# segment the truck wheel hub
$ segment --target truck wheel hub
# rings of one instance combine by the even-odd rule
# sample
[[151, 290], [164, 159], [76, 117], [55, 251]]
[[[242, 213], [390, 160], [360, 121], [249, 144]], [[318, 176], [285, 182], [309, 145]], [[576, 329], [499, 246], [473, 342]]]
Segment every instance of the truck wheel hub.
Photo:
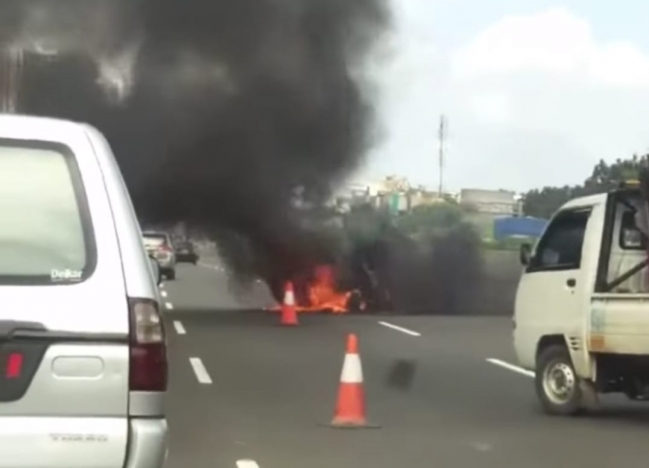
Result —
[[575, 376], [573, 371], [570, 366], [562, 362], [557, 362], [547, 367], [544, 373], [543, 384], [546, 395], [555, 403], [565, 403], [571, 398], [575, 387]]

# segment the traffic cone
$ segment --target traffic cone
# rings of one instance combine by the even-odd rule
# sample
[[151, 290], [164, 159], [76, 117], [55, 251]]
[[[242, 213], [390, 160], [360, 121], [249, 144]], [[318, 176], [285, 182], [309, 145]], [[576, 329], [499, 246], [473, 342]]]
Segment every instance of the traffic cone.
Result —
[[329, 426], [337, 428], [375, 428], [379, 426], [369, 424], [366, 418], [365, 399], [362, 368], [360, 356], [358, 350], [358, 337], [354, 334], [349, 334], [347, 339], [346, 352], [341, 375], [337, 402], [334, 417]]
[[294, 326], [298, 325], [297, 316], [293, 286], [291, 282], [287, 282], [285, 286], [285, 290], [283, 302], [281, 306], [281, 325], [286, 326]]

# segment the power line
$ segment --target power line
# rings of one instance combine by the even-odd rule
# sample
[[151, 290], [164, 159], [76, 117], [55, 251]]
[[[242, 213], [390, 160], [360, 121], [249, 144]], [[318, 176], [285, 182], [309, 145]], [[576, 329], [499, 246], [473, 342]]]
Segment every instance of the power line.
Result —
[[444, 157], [446, 126], [446, 119], [444, 115], [440, 115], [440, 119], [438, 135], [439, 141], [439, 180], [438, 193], [440, 198], [443, 197], [443, 186], [444, 178], [443, 180], [444, 164]]

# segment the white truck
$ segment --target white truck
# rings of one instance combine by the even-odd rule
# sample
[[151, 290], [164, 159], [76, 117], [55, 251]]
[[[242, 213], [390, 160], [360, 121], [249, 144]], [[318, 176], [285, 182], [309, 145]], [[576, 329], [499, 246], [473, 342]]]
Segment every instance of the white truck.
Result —
[[597, 394], [619, 392], [634, 400], [649, 399], [649, 287], [647, 234], [648, 199], [639, 182], [625, 184], [613, 192], [574, 199], [561, 207], [553, 217], [533, 249], [527, 244], [521, 250], [521, 262], [525, 265], [516, 294], [514, 318], [514, 348], [520, 366], [535, 372], [536, 391], [545, 411], [552, 414], [572, 415], [597, 403]]

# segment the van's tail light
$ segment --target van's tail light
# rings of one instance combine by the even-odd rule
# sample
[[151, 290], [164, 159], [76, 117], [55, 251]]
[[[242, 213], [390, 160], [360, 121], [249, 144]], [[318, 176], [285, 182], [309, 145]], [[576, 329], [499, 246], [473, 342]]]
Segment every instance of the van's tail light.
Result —
[[5, 372], [5, 379], [15, 379], [20, 377], [21, 375], [23, 364], [23, 354], [15, 352], [8, 355], [7, 362]]
[[172, 251], [171, 247], [170, 247], [167, 245], [161, 245], [159, 248], [160, 251], [164, 253], [171, 253]]
[[129, 303], [131, 327], [130, 334], [130, 391], [163, 391], [167, 390], [168, 369], [165, 330], [162, 319], [156, 302], [148, 299], [130, 299]]

